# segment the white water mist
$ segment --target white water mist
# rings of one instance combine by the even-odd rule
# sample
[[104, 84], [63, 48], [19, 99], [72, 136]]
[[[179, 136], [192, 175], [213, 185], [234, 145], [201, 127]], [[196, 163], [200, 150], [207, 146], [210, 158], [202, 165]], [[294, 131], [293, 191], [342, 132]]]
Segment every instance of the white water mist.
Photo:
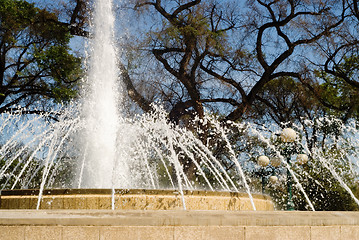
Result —
[[92, 37], [89, 44], [90, 49], [88, 63], [88, 75], [84, 90], [85, 98], [83, 105], [85, 121], [85, 143], [87, 151], [85, 169], [83, 169], [83, 178], [81, 181], [83, 187], [108, 188], [113, 186], [114, 165], [117, 158], [116, 146], [117, 136], [119, 128], [119, 110], [121, 99], [119, 95], [120, 89], [118, 78], [118, 72], [116, 56], [116, 48], [114, 44], [114, 35], [115, 19], [112, 7], [112, 0], [96, 0], [93, 8], [92, 33]]

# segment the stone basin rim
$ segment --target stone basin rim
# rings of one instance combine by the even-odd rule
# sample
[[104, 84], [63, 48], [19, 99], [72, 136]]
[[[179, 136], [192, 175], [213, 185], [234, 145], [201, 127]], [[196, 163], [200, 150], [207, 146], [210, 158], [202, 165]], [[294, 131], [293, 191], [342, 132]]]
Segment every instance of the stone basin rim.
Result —
[[[83, 188], [79, 189], [73, 188], [69, 188], [63, 189], [55, 188], [53, 189], [44, 189], [42, 193], [43, 196], [50, 195], [112, 195], [113, 189], [99, 188]], [[176, 189], [114, 189], [115, 195], [180, 195], [180, 192]], [[183, 190], [184, 196], [212, 196], [235, 197], [249, 197], [248, 193], [242, 192], [219, 191], [203, 190]], [[39, 195], [40, 191], [39, 189], [15, 189], [11, 190], [4, 190], [0, 191], [0, 196], [34, 196]], [[258, 199], [271, 200], [270, 196], [263, 194], [258, 194], [254, 193], [251, 194], [253, 198]]]

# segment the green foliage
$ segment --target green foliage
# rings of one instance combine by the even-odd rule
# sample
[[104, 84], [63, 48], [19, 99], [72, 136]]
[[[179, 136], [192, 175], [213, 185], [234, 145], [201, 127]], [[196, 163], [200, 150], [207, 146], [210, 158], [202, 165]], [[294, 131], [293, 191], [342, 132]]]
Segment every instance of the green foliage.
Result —
[[[58, 43], [68, 43], [70, 36], [65, 26], [58, 23], [58, 20], [56, 15], [45, 10], [41, 9], [35, 7], [33, 3], [29, 3], [23, 0], [0, 0], [0, 13], [1, 29], [5, 32], [4, 39], [6, 41], [11, 41], [15, 43], [16, 39], [14, 36], [22, 31], [26, 31], [34, 37], [52, 40]], [[9, 36], [9, 39], [5, 38]]]
[[335, 67], [335, 70], [339, 71], [340, 73], [344, 73], [349, 77], [355, 77], [355, 75], [359, 68], [359, 56], [357, 55], [351, 55], [353, 56], [345, 57], [344, 56], [343, 62]]
[[[284, 143], [279, 136], [273, 135], [270, 139], [270, 146], [265, 144], [261, 141], [255, 142], [248, 137], [250, 148], [241, 150], [252, 157], [246, 161], [253, 162], [252, 168], [245, 169], [247, 173], [252, 179], [251, 184], [255, 191], [261, 191], [261, 180], [263, 175], [265, 182], [265, 193], [270, 194], [273, 200], [276, 204], [276, 209], [286, 210], [288, 197], [287, 190], [288, 171], [284, 162], [278, 167], [274, 167], [270, 164], [263, 168], [256, 163], [258, 156], [263, 155], [268, 156], [271, 162], [273, 158], [279, 157], [279, 152], [285, 162], [290, 158], [291, 169], [298, 181], [292, 180], [293, 201], [296, 210], [311, 210], [307, 201], [301, 189], [302, 187], [316, 210], [347, 211], [359, 210], [359, 207], [345, 188], [340, 181], [344, 182], [358, 199], [358, 175], [357, 170], [352, 161], [357, 158], [358, 153], [357, 145], [350, 140], [350, 134], [341, 120], [330, 118], [318, 118], [313, 121], [308, 121], [305, 125], [300, 125], [295, 129], [297, 133], [297, 140], [292, 143]], [[307, 154], [310, 158], [306, 164], [297, 163], [296, 156], [303, 153]], [[277, 176], [280, 180], [275, 184], [269, 183], [268, 178], [273, 175]]]
[[73, 188], [75, 184], [74, 181], [77, 172], [76, 169], [78, 161], [75, 157], [71, 157], [73, 158], [66, 156], [59, 158], [55, 159], [54, 165], [52, 169], [50, 170], [52, 179], [48, 179], [47, 186], [53, 188]]
[[273, 121], [274, 120], [279, 125], [286, 122], [292, 122], [297, 121], [301, 118], [311, 119], [319, 115], [323, 115], [323, 107], [316, 97], [300, 82], [290, 77], [281, 77], [272, 80], [265, 84], [261, 92], [258, 94], [259, 98], [254, 102], [254, 106], [248, 114], [253, 118], [266, 120], [268, 118]]
[[[28, 157], [30, 157], [25, 154], [23, 154], [17, 158], [12, 160], [10, 156], [0, 159], [0, 169], [6, 169], [5, 175], [1, 176], [0, 183], [0, 189], [10, 189], [14, 186], [14, 189], [20, 189], [25, 187], [28, 188], [39, 188], [41, 183], [41, 174], [43, 167], [41, 165], [41, 161], [38, 161], [35, 159], [26, 166]], [[25, 167], [25, 165], [27, 169], [31, 169], [30, 171], [26, 171], [17, 182], [17, 178]], [[10, 159], [13, 161], [9, 164]]]
[[[311, 159], [309, 165], [303, 167], [307, 174], [300, 174], [302, 171], [298, 171], [301, 184], [316, 210], [335, 211], [348, 211], [359, 210], [359, 206], [353, 200], [350, 195], [328, 169], [324, 167], [322, 163], [317, 159]], [[332, 161], [334, 170], [340, 172], [347, 172], [340, 174], [346, 184], [352, 189], [357, 183], [355, 182], [356, 177], [348, 173], [348, 159], [343, 159], [339, 157], [333, 161], [333, 155], [329, 154], [321, 157], [326, 157]], [[294, 194], [294, 201], [298, 210], [308, 210], [308, 203], [304, 200], [303, 195], [298, 189], [295, 189]]]
[[68, 101], [72, 98], [76, 96], [76, 89], [73, 88], [77, 80], [81, 77], [82, 73], [79, 67], [81, 63], [79, 58], [76, 57], [69, 53], [69, 48], [66, 46], [56, 45], [58, 46], [50, 46], [47, 50], [40, 52], [35, 55], [38, 66], [43, 69], [46, 69], [48, 74], [51, 75], [54, 81], [47, 83], [52, 92], [56, 101]]
[[210, 49], [217, 54], [222, 55], [229, 50], [226, 44], [227, 40], [227, 35], [225, 31], [218, 31], [211, 29], [210, 22], [211, 21], [209, 16], [205, 15], [203, 7], [199, 6], [199, 7], [190, 12], [182, 11], [176, 20], [175, 19], [175, 24], [168, 22], [163, 22], [163, 30], [155, 32], [151, 32], [151, 38], [156, 39], [156, 41], [160, 40], [163, 45], [167, 47], [175, 46], [180, 47], [185, 47], [192, 44], [199, 48], [203, 48], [207, 47], [209, 51]]
[[11, 36], [11, 32], [18, 32], [22, 30], [26, 29], [32, 18], [36, 15], [37, 11], [33, 4], [31, 4], [25, 1], [0, 0], [0, 12], [1, 30], [5, 33], [2, 37], [4, 41], [12, 42], [16, 40]]
[[[43, 164], [43, 160], [36, 159], [32, 159], [32, 162], [27, 163], [29, 156], [23, 155], [18, 158], [13, 160], [10, 165], [8, 165], [9, 161], [13, 159], [11, 157], [7, 158], [0, 159], [0, 169], [6, 168], [5, 176], [1, 176], [0, 183], [0, 189], [10, 189], [14, 186], [14, 189], [39, 189], [41, 184], [45, 168]], [[50, 171], [51, 179], [47, 179], [46, 186], [49, 186], [57, 188], [72, 187], [75, 173], [75, 164], [76, 162], [72, 159], [62, 158], [60, 159], [56, 159]], [[18, 182], [17, 179], [23, 169], [25, 170]], [[14, 185], [16, 181], [16, 185]]]
[[356, 78], [359, 64], [359, 56], [351, 56], [353, 57], [344, 58], [343, 62], [335, 67], [336, 75], [331, 75], [324, 72], [317, 71], [315, 75], [323, 81], [317, 88], [320, 95], [328, 104], [327, 112], [334, 116], [347, 119], [353, 117], [358, 119], [359, 113], [359, 93], [358, 89], [354, 85], [349, 82]]
[[23, 99], [23, 104], [31, 105], [31, 101], [43, 100], [48, 101], [52, 99], [58, 102], [68, 101], [76, 95], [77, 89], [77, 80], [82, 76], [80, 59], [73, 55], [69, 46], [69, 42], [71, 37], [67, 25], [60, 22], [56, 14], [43, 9], [36, 8], [34, 4], [23, 0], [0, 0], [0, 40], [3, 44], [5, 50], [1, 52], [2, 57], [5, 61], [6, 68], [0, 66], [0, 76], [5, 76], [0, 80], [5, 89], [14, 89], [14, 91], [4, 91], [0, 93], [2, 97], [0, 104], [6, 104], [9, 108], [13, 104], [19, 104], [18, 99]]

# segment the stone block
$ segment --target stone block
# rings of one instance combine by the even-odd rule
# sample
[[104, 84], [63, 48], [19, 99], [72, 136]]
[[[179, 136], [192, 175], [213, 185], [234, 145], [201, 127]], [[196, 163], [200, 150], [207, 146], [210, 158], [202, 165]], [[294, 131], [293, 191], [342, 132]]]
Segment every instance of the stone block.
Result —
[[190, 240], [195, 239], [202, 240], [244, 240], [244, 227], [234, 226], [175, 226], [174, 231], [174, 240]]
[[69, 196], [64, 196], [63, 200], [64, 208], [67, 209], [76, 209], [76, 198], [73, 196], [71, 195], [67, 195]]
[[3, 240], [24, 240], [25, 236], [25, 227], [23, 226], [0, 226], [0, 239]]
[[112, 206], [112, 201], [111, 196], [107, 196], [103, 195], [105, 196], [98, 196], [98, 199], [99, 209], [110, 209], [112, 208], [111, 204]]
[[195, 196], [195, 198], [200, 199], [199, 202], [199, 204], [192, 209], [199, 209], [204, 208], [204, 210], [227, 210], [229, 201], [229, 199], [225, 197], [217, 196], [208, 196], [205, 198], [203, 198], [199, 196]]
[[62, 240], [62, 227], [56, 226], [26, 226], [25, 229], [25, 240], [45, 240], [43, 239], [50, 240]]
[[135, 227], [138, 235], [137, 234], [137, 239], [156, 240], [169, 240], [173, 239], [174, 233], [174, 227], [172, 226], [160, 226], [162, 227], [156, 226], [141, 226], [139, 227]]
[[270, 200], [266, 200], [266, 209], [264, 210], [269, 211], [274, 211], [275, 210], [274, 205], [274, 203]]
[[236, 226], [209, 226], [206, 231], [205, 234], [205, 239], [212, 240], [245, 240], [244, 229], [244, 227]]
[[159, 210], [177, 209], [182, 209], [182, 199], [177, 196], [163, 196], [162, 202], [157, 206]]
[[40, 205], [40, 209], [51, 209], [52, 207], [53, 199], [54, 201], [53, 197], [46, 196], [42, 196]]
[[101, 227], [100, 232], [100, 240], [130, 240], [128, 239], [134, 240], [138, 239], [155, 240], [172, 240], [174, 235], [174, 227], [172, 226], [117, 226], [112, 227]]
[[166, 203], [167, 205], [167, 209], [171, 209], [169, 210], [176, 209], [181, 209], [182, 211], [183, 207], [182, 200], [181, 196], [173, 196], [169, 197], [170, 200]]
[[358, 240], [359, 238], [359, 226], [341, 226], [341, 240]]
[[249, 198], [241, 197], [240, 200], [240, 209], [238, 210], [250, 210], [248, 211], [254, 210], [250, 200]]
[[[155, 198], [154, 196], [148, 195], [150, 196], [146, 196], [146, 200], [145, 207], [146, 210], [150, 210], [154, 209], [158, 210], [162, 208], [163, 210], [164, 206], [163, 203], [165, 202], [165, 198], [161, 196], [160, 198]], [[159, 201], [156, 201], [157, 200]]]
[[[146, 209], [164, 210], [166, 210], [169, 208], [169, 204], [171, 200], [168, 196], [163, 196], [165, 195], [159, 196], [152, 196], [150, 195], [146, 197]], [[173, 202], [174, 201], [176, 200], [175, 197], [172, 197]]]
[[133, 240], [138, 239], [138, 234], [137, 229], [136, 227], [128, 226], [116, 226], [112, 227], [101, 227], [100, 232], [100, 240], [125, 240], [129, 239]]
[[62, 195], [58, 196], [55, 195], [52, 200], [51, 205], [51, 209], [63, 209], [64, 205], [63, 197]]
[[83, 195], [76, 195], [75, 201], [76, 209], [87, 209], [87, 207], [86, 198], [89, 196]]
[[35, 209], [37, 208], [38, 198], [37, 196], [31, 196], [29, 200], [29, 209]]
[[[116, 193], [115, 207], [119, 210], [136, 210], [140, 209], [145, 210], [179, 210], [183, 209], [182, 196], [175, 192], [167, 190], [146, 190], [138, 191], [127, 191]], [[71, 191], [56, 191], [52, 192], [46, 191], [44, 197], [43, 195], [40, 209], [111, 209], [111, 193], [100, 189], [99, 191], [87, 190], [79, 191], [81, 190]], [[201, 191], [184, 191], [187, 210], [254, 210], [247, 194], [221, 193]], [[2, 209], [35, 209], [37, 205], [37, 196], [30, 196], [28, 190], [26, 196], [16, 195], [11, 195], [1, 196], [2, 201], [1, 206]], [[258, 210], [267, 210], [267, 205], [273, 206], [270, 201], [263, 197], [259, 197], [254, 194], [254, 200]], [[54, 195], [49, 195], [50, 192]], [[14, 193], [19, 194], [19, 192]]]
[[19, 198], [17, 197], [8, 197], [9, 205], [8, 203], [8, 208], [11, 209], [19, 209]]
[[[198, 209], [198, 206], [200, 206], [204, 204], [209, 203], [207, 200], [208, 200], [207, 198], [205, 202], [204, 199], [199, 198], [195, 196], [187, 196], [183, 199], [185, 199], [186, 208], [187, 210], [191, 210]], [[178, 199], [176, 202], [175, 209], [183, 209], [182, 197], [180, 195], [176, 198]], [[208, 210], [209, 205], [204, 205], [208, 207], [207, 208], [202, 210]]]
[[129, 206], [130, 203], [129, 203], [128, 199], [121, 196], [115, 199], [115, 209], [117, 210], [121, 210], [130, 209]]
[[86, 208], [89, 209], [99, 209], [99, 200], [97, 196], [93, 195], [92, 196], [87, 198], [86, 203]]
[[[150, 204], [150, 202], [148, 202], [145, 195], [120, 195], [116, 200], [115, 205], [115, 209], [131, 210], [142, 209], [147, 209], [148, 211], [147, 206], [151, 205]], [[110, 199], [110, 205], [111, 203], [111, 197]]]
[[21, 196], [19, 199], [19, 209], [29, 209], [30, 207], [30, 197], [28, 196]]
[[205, 239], [206, 233], [206, 227], [202, 226], [175, 226], [174, 231], [174, 240], [180, 240]]
[[311, 230], [309, 226], [246, 226], [244, 230], [245, 232], [245, 240], [271, 239], [272, 240], [284, 240], [282, 239], [291, 240], [306, 240], [310, 239], [310, 230]]
[[132, 210], [139, 209], [143, 209], [150, 210], [147, 207], [149, 206], [149, 202], [147, 200], [147, 196], [145, 195], [129, 195], [128, 198], [130, 200], [129, 203], [130, 203], [128, 207]]
[[[266, 200], [262, 199], [258, 199], [254, 200], [254, 202], [256, 209], [257, 210], [259, 211], [266, 210], [267, 207]], [[252, 208], [253, 208], [252, 204], [251, 207]]]
[[311, 240], [336, 240], [340, 239], [341, 231], [340, 226], [312, 226], [311, 229]]
[[9, 209], [9, 205], [10, 201], [7, 197], [0, 196], [1, 200], [0, 199], [1, 209]]
[[73, 239], [80, 240], [99, 240], [100, 238], [100, 228], [95, 226], [64, 226], [62, 230], [62, 239], [65, 240], [69, 240]]

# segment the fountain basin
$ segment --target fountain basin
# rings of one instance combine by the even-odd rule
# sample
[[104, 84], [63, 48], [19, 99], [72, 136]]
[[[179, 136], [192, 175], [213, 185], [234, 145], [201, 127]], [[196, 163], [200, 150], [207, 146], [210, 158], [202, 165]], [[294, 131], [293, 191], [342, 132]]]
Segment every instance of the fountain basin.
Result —
[[[41, 198], [40, 209], [112, 209], [112, 189], [45, 189]], [[115, 189], [115, 201], [114, 205], [116, 210], [183, 210], [182, 197], [176, 190], [155, 190], [133, 189]], [[231, 211], [246, 210], [253, 210], [249, 197], [246, 193], [230, 192], [196, 191], [191, 191], [187, 190], [183, 192], [187, 210], [227, 210]], [[1, 192], [0, 201], [0, 209], [36, 209], [38, 201], [39, 190], [5, 190]], [[269, 211], [274, 210], [274, 206], [269, 195], [253, 194], [253, 199], [257, 210], [264, 211]]]

